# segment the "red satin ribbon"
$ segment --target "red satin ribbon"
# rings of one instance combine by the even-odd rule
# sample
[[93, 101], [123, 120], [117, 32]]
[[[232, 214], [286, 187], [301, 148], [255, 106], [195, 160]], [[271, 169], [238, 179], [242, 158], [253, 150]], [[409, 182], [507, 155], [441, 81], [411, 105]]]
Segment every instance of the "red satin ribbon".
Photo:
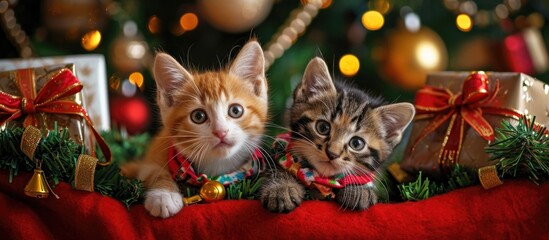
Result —
[[112, 158], [110, 149], [104, 140], [94, 127], [87, 113], [83, 107], [75, 102], [64, 99], [81, 91], [83, 87], [76, 77], [72, 73], [69, 69], [63, 68], [54, 74], [36, 94], [35, 86], [34, 73], [32, 69], [17, 70], [15, 79], [20, 92], [22, 96], [16, 96], [0, 91], [0, 125], [3, 125], [5, 122], [19, 118], [24, 116], [23, 125], [25, 127], [29, 125], [38, 126], [38, 120], [35, 113], [46, 113], [57, 114], [78, 115], [85, 119], [87, 123], [90, 127], [99, 147], [107, 161], [97, 163], [103, 166], [110, 164]]
[[488, 141], [494, 141], [494, 131], [492, 127], [483, 116], [484, 113], [489, 114], [500, 115], [517, 119], [522, 115], [518, 112], [513, 110], [491, 105], [500, 88], [499, 81], [497, 81], [494, 90], [490, 93], [488, 85], [488, 76], [483, 72], [472, 72], [465, 80], [463, 84], [462, 92], [454, 94], [449, 90], [445, 88], [439, 88], [427, 86], [419, 90], [415, 98], [416, 116], [418, 119], [427, 118], [433, 118], [420, 134], [413, 144], [412, 151], [414, 150], [416, 145], [425, 137], [434, 131], [444, 123], [450, 121], [443, 141], [441, 150], [439, 154], [439, 164], [442, 166], [451, 166], [457, 162], [463, 141], [464, 129], [467, 125], [471, 126], [481, 137]]

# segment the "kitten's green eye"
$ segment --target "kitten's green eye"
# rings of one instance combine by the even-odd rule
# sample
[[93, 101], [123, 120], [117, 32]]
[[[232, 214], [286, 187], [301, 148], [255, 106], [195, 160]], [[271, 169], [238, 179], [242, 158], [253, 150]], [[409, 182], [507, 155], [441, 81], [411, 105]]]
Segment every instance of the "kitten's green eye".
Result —
[[244, 108], [239, 104], [233, 104], [229, 106], [229, 110], [228, 114], [233, 118], [238, 118], [242, 116], [244, 112]]
[[330, 132], [330, 124], [327, 122], [323, 120], [318, 120], [316, 124], [316, 130], [319, 134], [324, 135], [328, 135]]
[[204, 110], [200, 109], [195, 109], [191, 114], [191, 119], [194, 123], [199, 124], [200, 124], [204, 123], [207, 119], [208, 118], [206, 113]]
[[349, 146], [353, 149], [357, 151], [361, 150], [365, 147], [365, 143], [364, 139], [363, 139], [359, 137], [352, 137], [350, 141], [349, 142]]

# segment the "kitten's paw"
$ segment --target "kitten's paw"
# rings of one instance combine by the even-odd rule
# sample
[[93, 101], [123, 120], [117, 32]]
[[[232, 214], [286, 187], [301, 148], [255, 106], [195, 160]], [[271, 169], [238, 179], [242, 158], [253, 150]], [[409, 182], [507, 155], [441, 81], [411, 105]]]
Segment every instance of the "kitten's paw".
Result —
[[147, 192], [145, 196], [145, 200], [144, 207], [149, 211], [152, 216], [166, 218], [174, 215], [180, 211], [183, 206], [183, 202], [182, 195], [178, 192], [174, 192], [163, 189], [154, 189]]
[[286, 213], [291, 211], [301, 204], [303, 200], [305, 193], [303, 186], [297, 183], [283, 184], [272, 183], [264, 187], [260, 194], [260, 199], [264, 207], [270, 211], [275, 212]]
[[344, 209], [357, 210], [364, 210], [377, 203], [377, 196], [376, 192], [372, 188], [364, 186], [359, 186], [351, 185], [344, 188], [340, 190], [336, 196], [336, 200]]

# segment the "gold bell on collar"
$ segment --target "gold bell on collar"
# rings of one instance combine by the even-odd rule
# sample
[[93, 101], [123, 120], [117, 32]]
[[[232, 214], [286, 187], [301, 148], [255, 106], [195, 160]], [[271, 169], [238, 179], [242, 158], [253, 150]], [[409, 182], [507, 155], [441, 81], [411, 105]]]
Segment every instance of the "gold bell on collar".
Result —
[[47, 198], [49, 195], [49, 191], [43, 170], [39, 169], [35, 169], [33, 175], [27, 184], [24, 189], [24, 193], [28, 196], [38, 198]]
[[221, 200], [225, 198], [226, 192], [224, 185], [217, 181], [213, 180], [205, 183], [204, 184], [201, 188], [198, 195], [196, 195], [189, 197], [184, 197], [183, 200], [185, 206], [201, 202], [202, 201], [208, 202], [213, 202]]

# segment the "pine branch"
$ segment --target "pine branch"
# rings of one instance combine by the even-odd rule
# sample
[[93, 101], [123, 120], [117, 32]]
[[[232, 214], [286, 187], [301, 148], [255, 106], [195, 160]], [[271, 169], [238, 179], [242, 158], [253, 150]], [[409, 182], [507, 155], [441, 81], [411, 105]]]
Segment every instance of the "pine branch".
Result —
[[129, 137], [120, 130], [114, 129], [110, 131], [106, 131], [101, 133], [102, 136], [108, 144], [111, 150], [113, 157], [122, 162], [135, 159], [143, 155], [148, 147], [150, 139], [150, 135], [146, 133], [139, 135]]
[[[141, 154], [148, 139], [148, 135], [143, 135], [133, 138], [117, 138], [112, 136], [120, 136], [120, 134], [112, 131], [103, 134], [109, 146], [113, 149], [113, 164], [103, 167], [97, 167], [94, 179], [95, 190], [105, 195], [119, 200], [128, 206], [137, 201], [143, 196], [143, 190], [140, 181], [127, 179], [119, 174], [119, 170], [118, 163], [131, 157], [136, 157]], [[47, 136], [42, 138], [36, 150], [35, 155], [42, 160], [42, 170], [44, 170], [46, 178], [54, 183], [53, 187], [61, 181], [69, 183], [74, 186], [74, 172], [78, 156], [83, 152], [83, 148], [74, 142], [70, 137], [69, 133], [55, 126], [54, 130], [50, 131]], [[19, 144], [21, 141], [23, 129], [18, 127], [8, 127], [0, 132], [0, 168], [5, 169], [9, 171], [9, 182], [12, 182], [13, 177], [20, 171], [31, 171], [35, 168], [35, 164], [23, 154], [19, 148]]]
[[455, 165], [452, 171], [447, 179], [440, 185], [440, 189], [436, 192], [440, 193], [438, 194], [448, 192], [453, 190], [470, 186], [475, 185], [479, 183], [477, 171], [470, 169], [464, 167], [460, 165]]
[[398, 188], [401, 193], [402, 198], [406, 200], [417, 201], [426, 199], [432, 196], [434, 194], [430, 193], [432, 187], [430, 181], [428, 177], [423, 178], [421, 170], [418, 176], [414, 182], [398, 185]]
[[486, 152], [492, 155], [490, 160], [497, 160], [496, 166], [501, 178], [512, 177], [512, 178], [523, 177], [528, 178], [538, 185], [541, 179], [549, 177], [549, 138], [545, 133], [547, 128], [543, 127], [535, 127], [535, 117], [529, 119], [523, 115], [515, 127], [508, 121], [502, 121], [502, 128], [495, 129], [498, 134], [495, 141], [486, 148]]
[[128, 207], [132, 204], [138, 202], [142, 197], [144, 193], [144, 190], [140, 181], [135, 179], [127, 179], [120, 175], [118, 166], [112, 167], [106, 167], [98, 168], [96, 171], [94, 180], [95, 190], [106, 196], [109, 196], [119, 200], [123, 203]]
[[426, 199], [430, 197], [448, 192], [457, 189], [478, 184], [478, 178], [476, 172], [458, 165], [456, 165], [452, 170], [446, 179], [438, 181], [434, 181], [422, 176], [422, 172], [420, 171], [417, 179], [413, 182], [397, 185], [402, 198], [405, 200], [417, 201]]
[[[59, 130], [56, 125], [53, 131], [50, 131], [48, 135], [41, 140], [35, 152], [35, 156], [39, 156], [39, 159], [42, 160], [42, 169], [47, 173], [47, 178], [53, 180], [56, 185], [60, 181], [72, 182], [74, 175], [74, 171], [68, 171], [75, 168], [76, 161], [81, 151], [81, 147], [71, 139], [68, 131]], [[0, 168], [7, 169], [10, 171], [10, 183], [14, 175], [15, 177], [20, 168], [26, 171], [32, 171], [35, 167], [35, 163], [22, 153], [19, 147], [23, 132], [23, 128], [16, 128], [12, 129], [8, 128], [0, 132], [0, 142], [2, 143], [0, 149]]]
[[20, 159], [26, 159], [25, 155], [19, 150], [19, 144], [23, 131], [20, 127], [11, 131], [7, 130], [0, 131], [0, 168], [8, 170], [10, 174], [9, 177], [9, 182], [11, 183], [14, 176], [17, 176], [20, 166], [25, 171], [30, 171], [34, 168], [34, 164], [30, 163], [27, 164]]
[[247, 199], [252, 200], [257, 198], [258, 191], [265, 177], [257, 177], [255, 178], [242, 180], [230, 185], [226, 190], [227, 192], [226, 199], [234, 199], [238, 200], [243, 199]]

